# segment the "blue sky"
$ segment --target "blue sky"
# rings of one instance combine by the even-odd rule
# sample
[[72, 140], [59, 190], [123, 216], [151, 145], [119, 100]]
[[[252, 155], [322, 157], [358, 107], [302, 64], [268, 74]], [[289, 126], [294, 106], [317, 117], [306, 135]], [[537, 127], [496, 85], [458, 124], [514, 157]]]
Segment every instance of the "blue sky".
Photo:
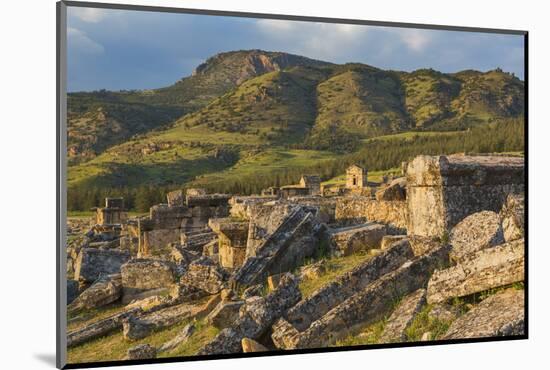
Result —
[[524, 60], [523, 49], [523, 36], [352, 25], [180, 14], [68, 7], [68, 91], [145, 89], [167, 86], [184, 77], [190, 75], [195, 67], [209, 57], [220, 52], [245, 49], [258, 49], [287, 52], [336, 63], [360, 62], [386, 69], [410, 71], [421, 68], [431, 68], [444, 72], [454, 72], [466, 69], [488, 70], [499, 67], [523, 79]]

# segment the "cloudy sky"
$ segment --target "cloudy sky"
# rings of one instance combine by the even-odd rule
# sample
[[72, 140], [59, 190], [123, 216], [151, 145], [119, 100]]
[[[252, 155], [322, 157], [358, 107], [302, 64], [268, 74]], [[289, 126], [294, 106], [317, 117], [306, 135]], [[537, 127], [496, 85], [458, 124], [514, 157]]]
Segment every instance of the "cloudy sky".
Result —
[[287, 52], [336, 63], [360, 62], [386, 69], [410, 71], [430, 67], [443, 72], [454, 72], [466, 69], [489, 70], [497, 67], [523, 78], [523, 36], [382, 27], [212, 16], [68, 7], [68, 91], [87, 91], [101, 89], [117, 90], [124, 89], [146, 89], [166, 86], [183, 77], [190, 75], [194, 68], [210, 56], [219, 52], [246, 49], [258, 49]]

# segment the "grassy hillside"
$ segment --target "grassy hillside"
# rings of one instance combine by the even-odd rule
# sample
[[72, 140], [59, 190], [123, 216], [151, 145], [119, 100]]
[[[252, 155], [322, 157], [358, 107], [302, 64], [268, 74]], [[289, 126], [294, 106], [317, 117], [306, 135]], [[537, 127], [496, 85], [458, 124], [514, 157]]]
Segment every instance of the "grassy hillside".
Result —
[[346, 165], [357, 162], [374, 171], [384, 171], [399, 167], [401, 162], [417, 154], [438, 154], [470, 151], [481, 152], [522, 151], [523, 145], [524, 83], [512, 75], [497, 69], [489, 72], [467, 71], [451, 74], [425, 69], [410, 73], [381, 70], [364, 64], [335, 65], [289, 54], [252, 50], [218, 54], [199, 66], [193, 74], [166, 88], [144, 91], [77, 93], [69, 95], [69, 210], [83, 211], [104, 194], [123, 194], [130, 199], [127, 203], [142, 211], [148, 207], [147, 201], [159, 201], [166, 189], [202, 186], [211, 190], [243, 194], [256, 193], [267, 186], [295, 183], [302, 173], [319, 173], [325, 181], [342, 174]]

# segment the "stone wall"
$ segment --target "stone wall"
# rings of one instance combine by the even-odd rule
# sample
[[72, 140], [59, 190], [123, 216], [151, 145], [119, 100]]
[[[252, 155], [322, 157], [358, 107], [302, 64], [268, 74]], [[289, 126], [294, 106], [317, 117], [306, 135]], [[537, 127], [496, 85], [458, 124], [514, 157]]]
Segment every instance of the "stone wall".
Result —
[[408, 218], [407, 202], [401, 201], [379, 201], [363, 196], [339, 197], [336, 202], [335, 217], [337, 222], [353, 224], [367, 222], [377, 222], [386, 224], [396, 231], [403, 231], [407, 228]]
[[432, 237], [440, 237], [468, 215], [485, 210], [499, 212], [508, 194], [522, 193], [524, 189], [524, 159], [519, 157], [485, 156], [468, 156], [455, 155], [451, 156], [419, 156], [409, 163], [407, 169], [407, 201], [409, 210], [408, 227], [409, 234]]

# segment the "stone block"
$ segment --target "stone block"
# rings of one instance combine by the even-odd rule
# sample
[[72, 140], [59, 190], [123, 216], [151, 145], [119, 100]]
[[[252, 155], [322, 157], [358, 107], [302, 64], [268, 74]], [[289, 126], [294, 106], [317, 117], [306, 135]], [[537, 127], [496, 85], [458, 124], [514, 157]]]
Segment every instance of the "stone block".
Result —
[[103, 250], [91, 248], [83, 248], [80, 252], [76, 261], [75, 276], [75, 280], [82, 280], [90, 283], [98, 279], [100, 276], [120, 273], [121, 266], [130, 259], [130, 255], [127, 251], [111, 250]]

